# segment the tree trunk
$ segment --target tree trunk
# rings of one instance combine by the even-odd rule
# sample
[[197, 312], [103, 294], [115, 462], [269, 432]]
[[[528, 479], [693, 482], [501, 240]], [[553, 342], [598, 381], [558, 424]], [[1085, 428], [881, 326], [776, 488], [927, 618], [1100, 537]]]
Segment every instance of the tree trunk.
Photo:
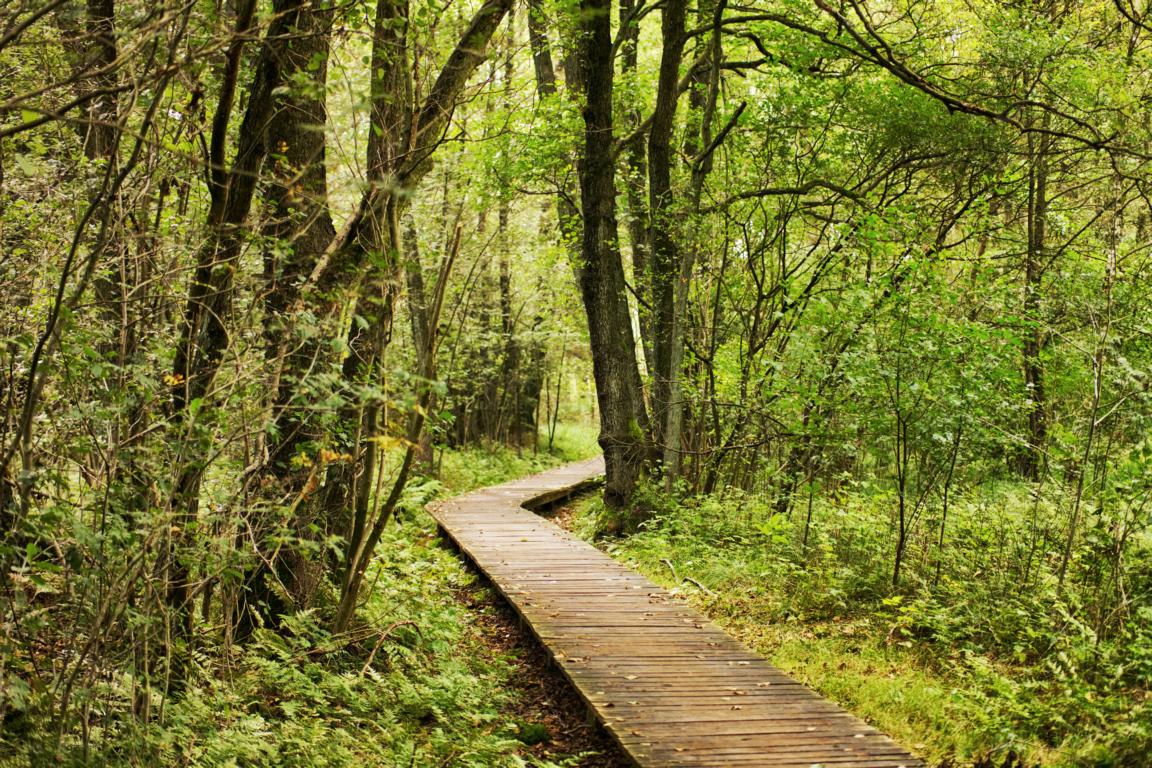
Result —
[[[651, 249], [647, 192], [648, 169], [644, 136], [641, 132], [626, 143], [623, 149], [627, 173], [624, 183], [627, 206], [626, 221], [631, 249], [633, 285], [637, 303], [640, 338], [647, 375], [651, 378], [656, 370], [653, 342], [653, 317], [650, 257]], [[634, 0], [620, 0], [621, 72], [634, 88], [638, 70], [639, 20], [634, 17], [637, 11]], [[637, 98], [628, 98], [629, 107], [626, 111], [627, 129], [635, 133], [640, 129], [642, 121]]]
[[1028, 138], [1029, 158], [1029, 189], [1023, 307], [1025, 322], [1023, 349], [1023, 368], [1028, 424], [1028, 444], [1021, 462], [1021, 475], [1032, 481], [1039, 481], [1044, 471], [1048, 428], [1046, 386], [1041, 356], [1046, 343], [1046, 334], [1041, 310], [1042, 284], [1045, 269], [1047, 198], [1047, 156], [1051, 139], [1045, 135], [1038, 137], [1030, 134]]
[[[500, 250], [498, 283], [499, 287], [500, 320], [503, 345], [501, 367], [501, 389], [498, 425], [495, 437], [498, 441], [510, 443], [518, 449], [522, 447], [524, 431], [532, 425], [521, 420], [520, 396], [521, 352], [520, 341], [517, 337], [512, 282], [511, 243], [509, 237], [510, 203], [506, 196], [501, 196], [498, 212], [498, 228], [497, 243]], [[508, 15], [508, 29], [505, 41], [502, 101], [504, 109], [510, 111], [513, 73], [513, 59], [514, 15], [511, 11]]]
[[198, 516], [200, 487], [213, 439], [211, 428], [204, 427], [211, 412], [211, 388], [229, 344], [226, 323], [230, 315], [234, 278], [243, 240], [243, 232], [267, 150], [265, 134], [274, 106], [273, 92], [279, 85], [283, 44], [289, 35], [300, 0], [277, 0], [277, 15], [268, 30], [256, 64], [235, 158], [229, 171], [225, 164], [228, 127], [235, 95], [244, 43], [253, 32], [255, 0], [246, 0], [238, 8], [234, 38], [226, 54], [220, 97], [213, 121], [209, 168], [211, 200], [207, 224], [209, 241], [201, 248], [191, 282], [172, 372], [170, 413], [173, 433], [183, 433], [178, 443], [184, 447], [169, 502], [174, 517], [173, 532], [160, 568], [165, 571], [166, 601], [172, 620], [172, 640], [167, 651], [172, 664], [170, 671], [171, 683], [178, 690], [184, 683], [186, 644], [191, 637], [193, 588], [187, 543]]
[[[255, 475], [273, 516], [286, 508], [295, 518], [290, 529], [302, 532], [310, 530], [315, 517], [307, 499], [314, 470], [294, 460], [300, 453], [313, 462], [320, 461], [315, 446], [324, 436], [303, 396], [310, 372], [330, 363], [330, 347], [316, 333], [299, 337], [299, 324], [304, 308], [300, 292], [335, 235], [328, 203], [325, 131], [327, 113], [324, 98], [333, 14], [308, 7], [296, 9], [289, 21], [296, 33], [280, 54], [281, 80], [287, 82], [311, 72], [308, 87], [278, 91], [266, 143], [272, 156], [265, 235], [274, 243], [264, 252], [264, 330], [270, 374], [271, 410], [262, 463]], [[254, 520], [256, 545], [261, 554], [260, 563], [246, 574], [235, 617], [235, 639], [245, 640], [255, 628], [253, 611], [259, 612], [265, 624], [274, 627], [289, 607], [266, 580], [273, 573], [296, 603], [307, 604], [320, 577], [293, 546], [265, 547], [265, 539], [276, 526], [276, 520]]]
[[662, 8], [662, 50], [656, 98], [648, 140], [648, 160], [653, 346], [652, 396], [653, 438], [658, 448], [665, 448], [665, 422], [669, 415], [670, 394], [673, 376], [673, 351], [676, 320], [676, 292], [681, 256], [674, 227], [675, 215], [671, 178], [672, 162], [672, 138], [679, 95], [680, 68], [685, 40], [686, 0], [669, 0]]
[[[532, 51], [538, 96], [543, 100], [558, 95], [557, 78], [551, 53], [543, 4], [543, 0], [529, 0], [528, 26], [530, 47]], [[581, 264], [577, 253], [581, 236], [580, 212], [577, 199], [580, 191], [570, 181], [567, 174], [560, 180], [555, 202], [561, 238], [572, 256], [572, 268], [578, 284], [580, 279]], [[568, 82], [568, 94], [572, 95], [573, 87], [580, 83]]]
[[[420, 255], [418, 238], [414, 220], [409, 214], [404, 219], [403, 246], [403, 261], [405, 273], [410, 332], [416, 357], [417, 370], [424, 370], [426, 365], [423, 356], [429, 346], [430, 330], [429, 307], [424, 280], [424, 273]], [[433, 471], [434, 451], [431, 432], [425, 429], [421, 435], [418, 448], [414, 460], [419, 471], [429, 473]], [[429, 402], [429, 414], [436, 410], [436, 399], [434, 393]]]
[[[364, 263], [373, 265], [362, 284], [354, 320], [348, 332], [349, 357], [343, 371], [345, 386], [353, 393], [375, 379], [379, 359], [390, 340], [395, 297], [403, 276], [398, 223], [407, 205], [407, 195], [432, 168], [432, 158], [469, 79], [486, 57], [486, 48], [511, 6], [511, 0], [487, 0], [477, 11], [418, 109], [414, 103], [406, 40], [408, 0], [378, 0], [372, 59], [372, 125], [367, 152], [370, 185], [353, 220], [333, 245], [330, 269], [335, 274], [362, 271]], [[359, 406], [359, 417], [345, 418], [346, 428], [359, 436], [351, 451], [355, 465], [338, 465], [338, 475], [329, 477], [325, 513], [338, 519], [351, 513], [344, 568], [338, 577], [343, 594], [334, 627], [344, 628], [351, 619], [367, 565], [411, 469], [414, 451], [410, 446], [391, 493], [377, 514], [370, 495], [378, 464], [381, 403], [375, 398]], [[414, 444], [420, 439], [424, 418], [419, 412], [411, 418], [408, 439]], [[429, 319], [429, 339], [435, 339], [436, 312]], [[429, 403], [430, 389], [426, 388], [419, 405], [425, 410]], [[428, 370], [434, 370], [434, 360], [427, 360]]]
[[583, 219], [581, 294], [588, 321], [600, 417], [600, 443], [606, 463], [605, 503], [614, 510], [627, 507], [650, 452], [648, 416], [644, 404], [617, 233], [612, 120], [613, 58], [609, 0], [582, 0], [579, 67], [586, 103], [583, 113], [585, 123], [584, 148], [579, 166]]

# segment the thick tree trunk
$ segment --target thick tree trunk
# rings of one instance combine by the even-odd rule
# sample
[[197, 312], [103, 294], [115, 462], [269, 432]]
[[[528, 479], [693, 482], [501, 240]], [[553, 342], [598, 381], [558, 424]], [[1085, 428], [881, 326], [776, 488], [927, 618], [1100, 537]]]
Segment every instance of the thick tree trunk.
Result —
[[547, 21], [543, 0], [528, 0], [528, 21], [529, 43], [532, 54], [538, 96], [543, 98], [557, 94], [557, 82], [547, 32]]
[[649, 422], [644, 404], [617, 232], [612, 113], [613, 57], [608, 0], [583, 0], [580, 5], [582, 32], [579, 61], [586, 104], [583, 114], [585, 123], [584, 148], [579, 168], [583, 216], [581, 293], [588, 321], [600, 417], [599, 443], [604, 452], [606, 464], [605, 502], [614, 509], [627, 507], [649, 455]]
[[[399, 253], [399, 218], [402, 212], [399, 175], [401, 159], [408, 146], [407, 140], [414, 107], [407, 48], [408, 0], [377, 0], [371, 64], [372, 117], [367, 149], [369, 196], [365, 198], [366, 215], [357, 234], [346, 244], [353, 263], [368, 266], [357, 299], [354, 317], [347, 333], [348, 356], [343, 371], [344, 385], [354, 397], [345, 417], [347, 432], [357, 437], [347, 448], [355, 463], [335, 465], [330, 473], [325, 503], [327, 517], [336, 521], [346, 540], [346, 564], [359, 544], [371, 513], [372, 488], [380, 456], [378, 437], [381, 429], [382, 403], [377, 397], [364, 399], [354, 394], [377, 379], [383, 351], [391, 340], [395, 300], [402, 277]], [[352, 427], [359, 418], [359, 428]]]
[[244, 229], [267, 150], [265, 134], [274, 106], [273, 92], [279, 85], [284, 41], [289, 35], [300, 0], [277, 0], [277, 14], [266, 35], [256, 66], [239, 135], [239, 144], [230, 171], [225, 164], [228, 126], [237, 88], [243, 44], [253, 32], [255, 2], [247, 0], [237, 10], [236, 33], [226, 55], [220, 99], [214, 118], [210, 150], [210, 180], [211, 202], [207, 221], [208, 241], [201, 249], [189, 288], [184, 318], [171, 376], [171, 424], [186, 450], [179, 463], [169, 502], [174, 518], [172, 536], [161, 564], [167, 587], [166, 603], [172, 616], [171, 682], [177, 689], [183, 685], [185, 645], [191, 636], [193, 583], [186, 542], [198, 516], [200, 488], [214, 436], [204, 424], [211, 412], [211, 388], [229, 344], [226, 322], [230, 316], [236, 263], [241, 251]]
[[[328, 116], [324, 100], [332, 18], [332, 12], [298, 8], [291, 22], [295, 37], [282, 49], [281, 80], [309, 76], [307, 88], [290, 87], [278, 93], [267, 135], [267, 147], [273, 159], [267, 196], [268, 210], [264, 234], [274, 243], [264, 253], [264, 327], [267, 360], [270, 368], [271, 429], [266, 430], [263, 461], [255, 476], [273, 519], [285, 508], [295, 517], [290, 528], [302, 532], [310, 530], [316, 514], [308, 501], [313, 470], [293, 460], [311, 443], [323, 442], [323, 433], [303, 395], [310, 373], [329, 364], [330, 348], [320, 334], [298, 335], [303, 309], [300, 292], [335, 235], [328, 203], [325, 128]], [[274, 573], [294, 602], [307, 605], [320, 577], [316, 566], [307, 562], [295, 547], [266, 547], [264, 541], [278, 521], [262, 517], [254, 521], [256, 545], [261, 553], [260, 563], [246, 574], [233, 622], [237, 641], [246, 639], [255, 627], [254, 610], [267, 626], [278, 626], [279, 616], [290, 608], [267, 581]], [[313, 446], [307, 459], [320, 461]]]

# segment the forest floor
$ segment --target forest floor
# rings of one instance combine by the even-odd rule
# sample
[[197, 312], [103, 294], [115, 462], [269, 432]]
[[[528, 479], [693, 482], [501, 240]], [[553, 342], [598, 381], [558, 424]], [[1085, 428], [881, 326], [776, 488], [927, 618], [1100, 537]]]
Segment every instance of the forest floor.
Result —
[[[955, 528], [976, 543], [950, 548], [955, 576], [928, 593], [912, 585], [893, 593], [885, 570], [887, 543], [881, 505], [862, 496], [814, 509], [810, 544], [799, 547], [802, 516], [790, 523], [747, 496], [678, 501], [651, 494], [640, 501], [660, 506], [641, 530], [627, 538], [595, 539], [603, 504], [592, 494], [553, 510], [550, 519], [584, 537], [693, 605], [784, 671], [866, 720], [941, 768], [1149, 768], [1152, 694], [1085, 675], [1087, 665], [1152, 663], [1152, 645], [1138, 642], [1112, 648], [1075, 629], [1004, 567], [1016, 557], [1000, 544], [1018, 523], [1008, 496], [955, 507]], [[369, 597], [358, 618], [364, 639], [318, 654], [332, 640], [311, 612], [294, 617], [286, 633], [258, 632], [254, 643], [226, 655], [226, 668], [203, 665], [186, 696], [165, 702], [161, 718], [143, 723], [131, 716], [131, 681], [117, 675], [79, 693], [93, 713], [88, 733], [61, 733], [46, 719], [15, 713], [0, 727], [0, 768], [55, 766], [173, 766], [271, 768], [394, 766], [398, 768], [621, 768], [627, 764], [604, 732], [588, 724], [584, 704], [503, 602], [441, 540], [423, 504], [537, 472], [596, 452], [594, 434], [576, 429], [562, 436], [554, 453], [479, 449], [438, 453], [438, 477], [422, 476], [412, 483], [396, 523], [388, 528], [371, 569]], [[908, 561], [932, 572], [935, 561], [927, 555]], [[845, 559], [836, 553], [848, 541], [861, 554]], [[960, 559], [979, 557], [966, 577]]]
[[[587, 707], [539, 643], [499, 595], [490, 588], [481, 576], [434, 534], [432, 520], [422, 511], [415, 512], [411, 521], [421, 533], [411, 543], [419, 549], [433, 545], [438, 553], [431, 560], [451, 571], [449, 595], [461, 610], [457, 620], [466, 633], [465, 652], [475, 653], [499, 672], [495, 678], [477, 680], [477, 684], [497, 686], [489, 693], [499, 704], [500, 731], [512, 735], [516, 743], [502, 756], [491, 755], [492, 764], [572, 768], [626, 768], [632, 764], [602, 728], [589, 719]], [[450, 451], [441, 455], [439, 496], [451, 496], [477, 488], [510, 480], [595, 453], [595, 439], [579, 429], [563, 428], [554, 453], [517, 452], [509, 449]]]
[[469, 609], [476, 627], [490, 653], [511, 665], [512, 671], [506, 683], [514, 694], [511, 708], [520, 727], [520, 736], [526, 743], [525, 751], [533, 757], [559, 762], [574, 768], [630, 768], [631, 762], [602, 728], [589, 718], [586, 704], [551, 660], [547, 652], [502, 599], [486, 586], [475, 586], [461, 592], [459, 597]]
[[[1045, 624], [1044, 609], [1013, 601], [1011, 592], [1024, 593], [992, 574], [927, 591], [912, 585], [894, 592], [885, 581], [884, 548], [872, 548], [869, 559], [838, 560], [824, 535], [882, 538], [887, 527], [876, 509], [856, 523], [850, 516], [836, 518], [825, 531], [813, 525], [811, 546], [804, 550], [785, 519], [751, 510], [747, 498], [671, 502], [654, 493], [647, 501], [666, 504], [631, 536], [602, 537], [603, 503], [590, 494], [557, 511], [550, 518], [681, 597], [785, 672], [879, 728], [934, 766], [945, 768], [1148, 768], [1149, 693], [1059, 670], [1073, 654], [1067, 623]], [[1026, 636], [1047, 652], [1006, 654], [977, 632], [1009, 639]], [[1139, 661], [1146, 649], [1128, 649], [1127, 658]], [[878, 570], [870, 582], [860, 574]]]
[[[393, 542], [409, 551], [408, 566], [384, 576], [407, 583], [390, 585], [381, 579], [372, 601], [389, 601], [391, 594], [416, 587], [431, 599], [417, 616], [425, 634], [434, 635], [445, 621], [454, 623], [459, 643], [448, 652], [467, 668], [476, 668], [470, 680], [434, 667], [409, 668], [415, 685], [461, 687], [460, 708], [451, 717], [457, 727], [469, 732], [460, 734], [461, 748], [447, 751], [431, 748], [422, 753], [413, 747], [414, 765], [474, 765], [543, 768], [625, 768], [630, 764], [606, 732], [588, 719], [586, 705], [550, 660], [547, 653], [506, 604], [473, 569], [436, 535], [433, 521], [423, 510], [413, 509], [403, 522], [405, 530]], [[564, 430], [553, 453], [494, 449], [447, 451], [440, 455], [439, 479], [431, 483], [441, 498], [525, 476], [594, 453], [595, 445], [581, 429]], [[420, 726], [444, 716], [438, 713], [432, 718], [422, 714]], [[382, 563], [387, 571], [388, 561], [407, 561], [408, 557], [391, 556]], [[468, 750], [471, 739], [483, 746]]]
[[[935, 675], [904, 656], [899, 649], [887, 648], [882, 639], [876, 643], [869, 622], [793, 621], [767, 624], [759, 620], [742, 595], [714, 591], [691, 576], [692, 560], [683, 561], [673, 547], [659, 560], [645, 559], [626, 539], [601, 539], [591, 533], [601, 506], [599, 500], [589, 495], [557, 509], [549, 518], [558, 525], [597, 544], [603, 550], [637, 570], [709, 616], [726, 631], [769, 659], [780, 669], [892, 736], [903, 746], [911, 749], [930, 764], [948, 768], [964, 766], [1001, 766], [1001, 761], [976, 758], [957, 744], [953, 728], [961, 730], [970, 724], [962, 719], [949, 725], [940, 696], [960, 682]], [[1032, 768], [1033, 763], [1021, 763], [1019, 768]], [[1017, 763], [1006, 761], [1007, 768], [1016, 768]], [[675, 561], [685, 568], [682, 576]]]
[[[466, 610], [466, 621], [489, 657], [508, 667], [502, 687], [509, 698], [503, 713], [512, 723], [521, 746], [516, 752], [531, 765], [557, 764], [570, 768], [628, 768], [632, 764], [602, 728], [590, 719], [586, 705], [552, 661], [547, 652], [504, 601], [472, 567], [455, 558], [474, 580], [453, 590], [456, 601]], [[570, 458], [584, 458], [595, 452], [594, 437], [566, 427], [555, 455], [526, 453], [520, 456], [509, 450], [449, 454], [442, 473], [446, 488], [463, 491], [516, 478]]]
[[114, 675], [97, 689], [77, 691], [92, 703], [91, 726], [86, 733], [58, 732], [49, 719], [12, 712], [0, 728], [0, 768], [39, 768], [43, 766], [195, 766], [199, 768], [362, 768], [368, 766], [408, 768], [622, 768], [624, 764], [606, 734], [588, 724], [584, 706], [531, 637], [487, 587], [437, 535], [434, 522], [422, 508], [425, 502], [527, 475], [592, 454], [595, 444], [576, 431], [559, 441], [555, 453], [500, 450], [446, 451], [439, 455], [439, 478], [421, 477], [413, 481], [397, 525], [388, 527], [370, 571], [370, 593], [358, 616], [357, 640], [320, 653], [333, 642], [311, 611], [294, 618], [283, 634], [259, 630], [253, 642], [227, 656], [227, 668], [201, 667], [184, 695], [165, 702], [161, 716], [145, 723], [131, 715], [130, 681]]

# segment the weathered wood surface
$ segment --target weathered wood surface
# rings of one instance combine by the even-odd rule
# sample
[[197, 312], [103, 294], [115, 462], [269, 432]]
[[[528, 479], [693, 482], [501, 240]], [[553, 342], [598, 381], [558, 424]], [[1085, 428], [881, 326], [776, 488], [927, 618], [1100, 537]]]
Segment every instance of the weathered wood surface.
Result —
[[483, 489], [434, 506], [431, 511], [444, 533], [480, 569], [532, 629], [608, 731], [639, 766], [770, 766], [776, 768], [911, 768], [924, 765], [883, 734], [783, 674], [661, 588], [586, 543], [524, 508], [561, 498], [603, 472], [602, 458], [573, 464], [504, 485]]

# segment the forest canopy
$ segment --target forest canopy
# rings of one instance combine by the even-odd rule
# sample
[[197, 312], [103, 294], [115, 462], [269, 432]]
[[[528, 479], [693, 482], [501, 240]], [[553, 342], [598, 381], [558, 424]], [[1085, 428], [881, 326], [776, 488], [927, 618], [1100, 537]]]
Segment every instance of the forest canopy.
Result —
[[[306, 657], [316, 702], [356, 698], [331, 681], [376, 664], [390, 692], [445, 671], [404, 654], [451, 655], [448, 556], [416, 546], [430, 536], [424, 503], [502, 477], [489, 460], [526, 470], [601, 450], [607, 463], [603, 494], [582, 525], [653, 574], [692, 564], [712, 612], [751, 625], [851, 626], [957, 693], [969, 734], [926, 723], [910, 733], [934, 759], [963, 761], [1013, 752], [1038, 765], [1143, 765], [1152, 747], [1152, 441], [1152, 8], [1138, 0], [246, 0], [6, 0], [0, 9], [0, 764], [173, 764], [183, 735], [211, 733], [212, 699], [260, 689]], [[471, 764], [400, 717], [380, 743], [414, 743], [432, 764], [516, 765], [515, 745], [484, 741]], [[275, 754], [244, 757], [189, 756], [187, 764], [278, 764]], [[354, 764], [371, 748], [349, 738], [331, 764]], [[407, 711], [395, 700], [373, 700], [378, 711]]]

